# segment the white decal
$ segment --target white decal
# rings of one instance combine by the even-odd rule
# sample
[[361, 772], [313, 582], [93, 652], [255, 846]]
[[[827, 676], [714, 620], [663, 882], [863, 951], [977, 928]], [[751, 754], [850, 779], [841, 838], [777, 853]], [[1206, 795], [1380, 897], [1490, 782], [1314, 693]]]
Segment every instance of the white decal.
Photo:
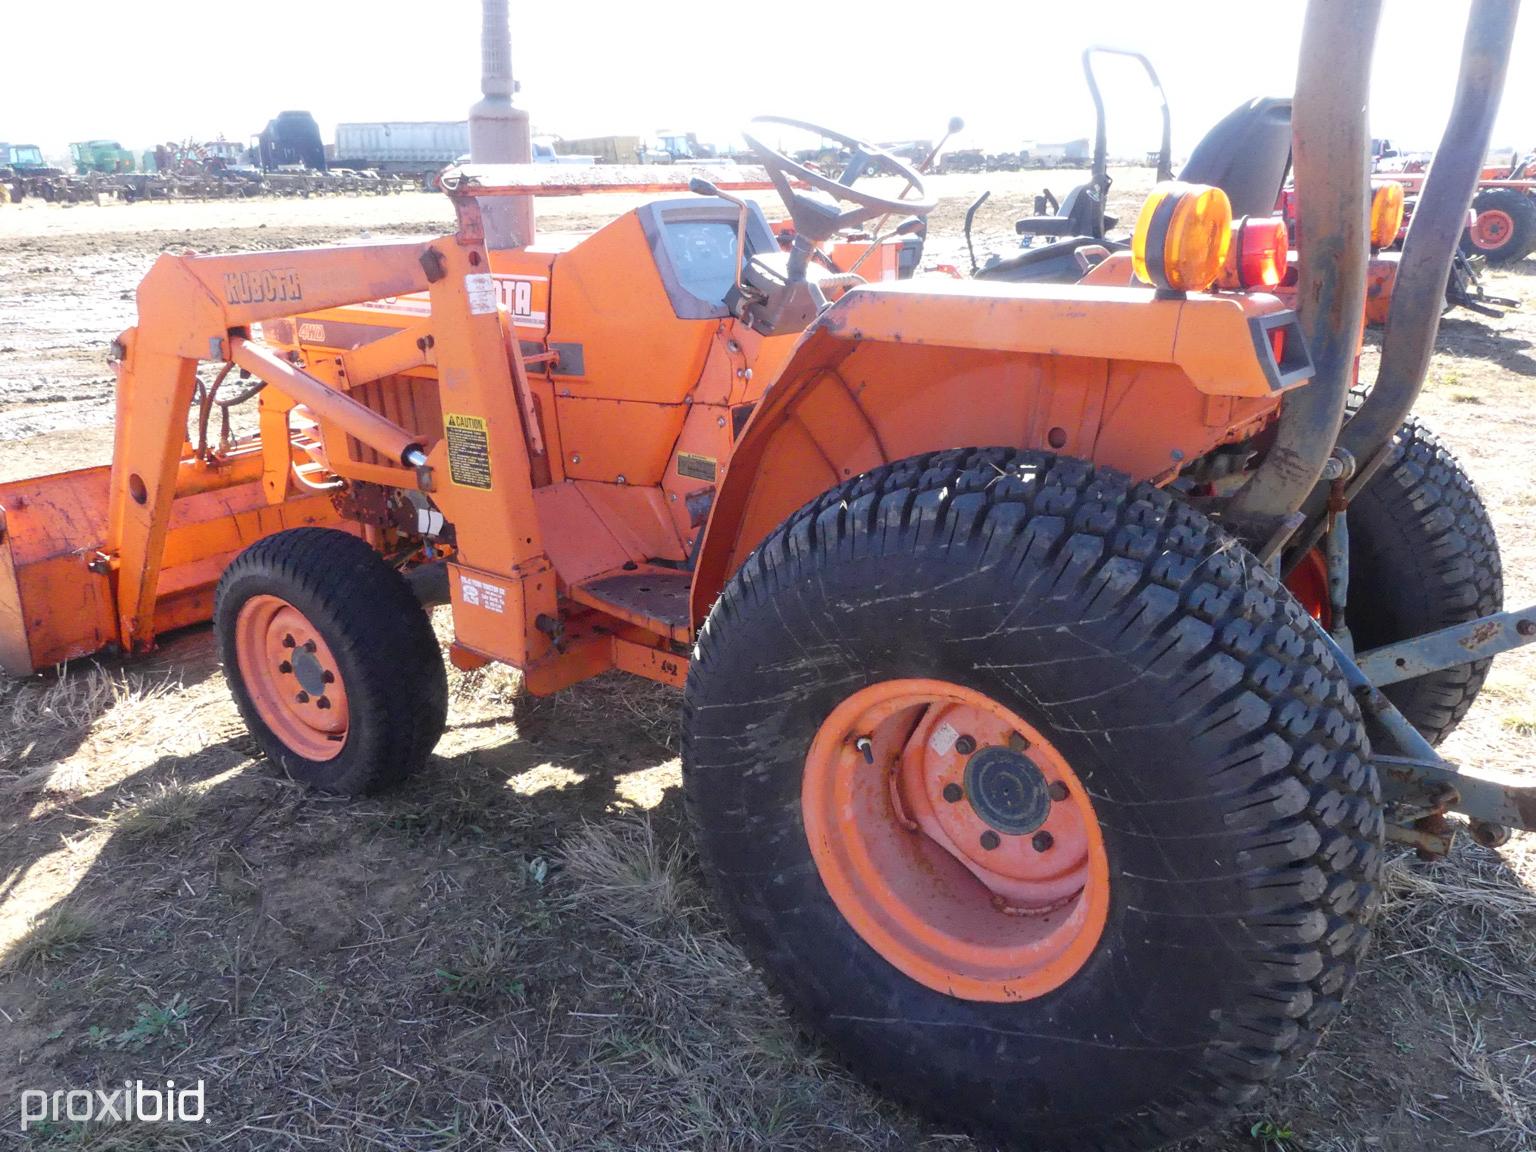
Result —
[[496, 585], [460, 574], [460, 579], [462, 600], [465, 605], [480, 607], [497, 614], [505, 612], [506, 593], [504, 589]]
[[497, 295], [496, 286], [491, 275], [487, 273], [465, 275], [464, 282], [468, 298], [470, 314], [475, 315], [494, 314], [497, 310]]
[[947, 755], [954, 747], [959, 737], [959, 732], [947, 721], [942, 723], [934, 730], [929, 739], [928, 745], [935, 754], [941, 756]]

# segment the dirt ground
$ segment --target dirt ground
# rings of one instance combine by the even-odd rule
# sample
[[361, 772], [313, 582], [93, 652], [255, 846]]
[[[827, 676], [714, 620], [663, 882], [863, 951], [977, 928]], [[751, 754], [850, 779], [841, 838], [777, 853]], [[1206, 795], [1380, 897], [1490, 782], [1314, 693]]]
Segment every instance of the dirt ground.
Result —
[[[975, 1146], [864, 1091], [794, 1029], [728, 938], [704, 896], [681, 811], [675, 699], [652, 685], [609, 678], [533, 703], [505, 670], [452, 675], [450, 728], [428, 772], [391, 795], [352, 803], [306, 792], [254, 757], [225, 688], [207, 630], [193, 630], [133, 666], [81, 663], [60, 675], [0, 684], [0, 1147], [127, 1149], [969, 1149]], [[1304, 1067], [1254, 1110], [1187, 1146], [1205, 1150], [1536, 1149], [1536, 837], [1519, 836], [1497, 853], [1464, 843], [1446, 863], [1394, 856], [1376, 945], [1346, 1015]], [[0, 209], [0, 480], [107, 461], [112, 414], [106, 343], [134, 319], [133, 286], [161, 251], [240, 251], [448, 230], [448, 202], [425, 193], [386, 198], [61, 208], [31, 203]], [[1494, 292], [1527, 300], [1527, 310], [1496, 321], [1459, 313], [1446, 319], [1420, 412], [1458, 452], [1479, 484], [1501, 535], [1508, 603], [1530, 603], [1536, 590], [1536, 500], [1528, 475], [1536, 444], [1536, 260], [1492, 276]], [[98, 1087], [166, 1077], [205, 1084], [207, 1124], [19, 1127], [21, 1090]], [[1447, 753], [1493, 769], [1528, 772], [1536, 742], [1536, 659], [1504, 656]], [[994, 190], [978, 221], [977, 255], [1012, 245], [1012, 222], [1044, 184], [1061, 194], [1080, 172], [940, 177], [928, 257], [965, 266], [959, 221], [974, 194]], [[591, 228], [626, 202], [589, 197], [540, 208], [547, 230]], [[1124, 172], [1112, 204], [1129, 222], [1148, 174]]]

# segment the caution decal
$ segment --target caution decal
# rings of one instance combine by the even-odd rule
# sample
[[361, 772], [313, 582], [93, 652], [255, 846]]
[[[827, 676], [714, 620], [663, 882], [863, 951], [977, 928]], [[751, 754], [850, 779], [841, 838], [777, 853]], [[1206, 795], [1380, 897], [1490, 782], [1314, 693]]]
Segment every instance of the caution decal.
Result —
[[456, 485], [489, 491], [492, 486], [489, 446], [488, 425], [484, 417], [447, 413], [445, 419], [447, 454], [451, 480]]

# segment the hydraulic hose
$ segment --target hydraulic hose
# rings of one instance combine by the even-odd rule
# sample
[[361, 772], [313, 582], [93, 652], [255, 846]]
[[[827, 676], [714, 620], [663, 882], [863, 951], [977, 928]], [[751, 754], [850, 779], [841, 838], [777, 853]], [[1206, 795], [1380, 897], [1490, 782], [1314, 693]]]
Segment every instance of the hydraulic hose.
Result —
[[1255, 548], [1262, 548], [1297, 511], [1317, 485], [1339, 433], [1362, 331], [1368, 254], [1369, 178], [1369, 131], [1367, 109], [1371, 58], [1380, 11], [1380, 0], [1313, 0], [1307, 5], [1293, 108], [1295, 171], [1301, 251], [1298, 287], [1299, 319], [1316, 369], [1313, 381], [1285, 396], [1272, 447], [1245, 486], [1234, 496], [1223, 517], [1229, 528]]

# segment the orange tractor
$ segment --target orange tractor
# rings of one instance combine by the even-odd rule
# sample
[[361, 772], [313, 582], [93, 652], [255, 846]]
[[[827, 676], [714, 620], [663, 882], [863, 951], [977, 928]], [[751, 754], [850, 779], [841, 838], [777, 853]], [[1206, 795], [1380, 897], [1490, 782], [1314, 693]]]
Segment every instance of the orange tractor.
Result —
[[[1533, 614], [1499, 614], [1497, 554], [1471, 487], [1428, 436], [1399, 430], [1425, 372], [1448, 268], [1505, 71], [1515, 3], [1474, 0], [1454, 133], [1430, 174], [1398, 274], [1381, 381], [1342, 428], [1364, 308], [1368, 246], [1365, 99], [1376, 0], [1311, 4], [1295, 103], [1296, 175], [1307, 242], [1293, 309], [1262, 288], [1214, 288], [1235, 234], [1226, 195], [1208, 187], [1162, 185], [1140, 215], [1130, 258], [1139, 282], [1026, 285], [868, 278], [828, 267], [817, 249], [860, 223], [932, 210], [921, 174], [891, 153], [836, 134], [852, 156], [840, 180], [752, 141], [794, 225], [784, 252], [759, 207], [674, 167], [639, 176], [538, 167], [464, 168], [444, 181], [459, 213], [455, 234], [418, 242], [210, 257], [162, 255], [138, 290], [139, 322], [112, 347], [120, 382], [113, 466], [0, 486], [0, 662], [18, 675], [104, 649], [143, 652], [162, 631], [212, 618], [240, 713], [275, 765], [320, 789], [361, 794], [424, 765], [446, 722], [445, 664], [422, 601], [452, 602], [454, 664], [511, 663], [539, 695], [616, 668], [683, 689], [685, 790], [703, 865], [739, 936], [799, 1012], [858, 1072], [918, 1106], [1027, 1147], [1141, 1147], [1186, 1133], [1251, 1100], [1306, 1052], [1338, 1010], [1368, 936], [1384, 834], [1443, 851], [1459, 811], [1486, 842], [1536, 823], [1531, 790], [1446, 763], [1432, 747], [1468, 706], [1492, 654], [1531, 638]], [[615, 181], [666, 193], [572, 244], [487, 243], [487, 208]], [[245, 439], [208, 433], [225, 388], [259, 392], [259, 434]], [[1398, 530], [1367, 556], [1349, 543], [1360, 509], [1372, 531]], [[872, 166], [908, 186], [900, 199], [857, 182]]]

